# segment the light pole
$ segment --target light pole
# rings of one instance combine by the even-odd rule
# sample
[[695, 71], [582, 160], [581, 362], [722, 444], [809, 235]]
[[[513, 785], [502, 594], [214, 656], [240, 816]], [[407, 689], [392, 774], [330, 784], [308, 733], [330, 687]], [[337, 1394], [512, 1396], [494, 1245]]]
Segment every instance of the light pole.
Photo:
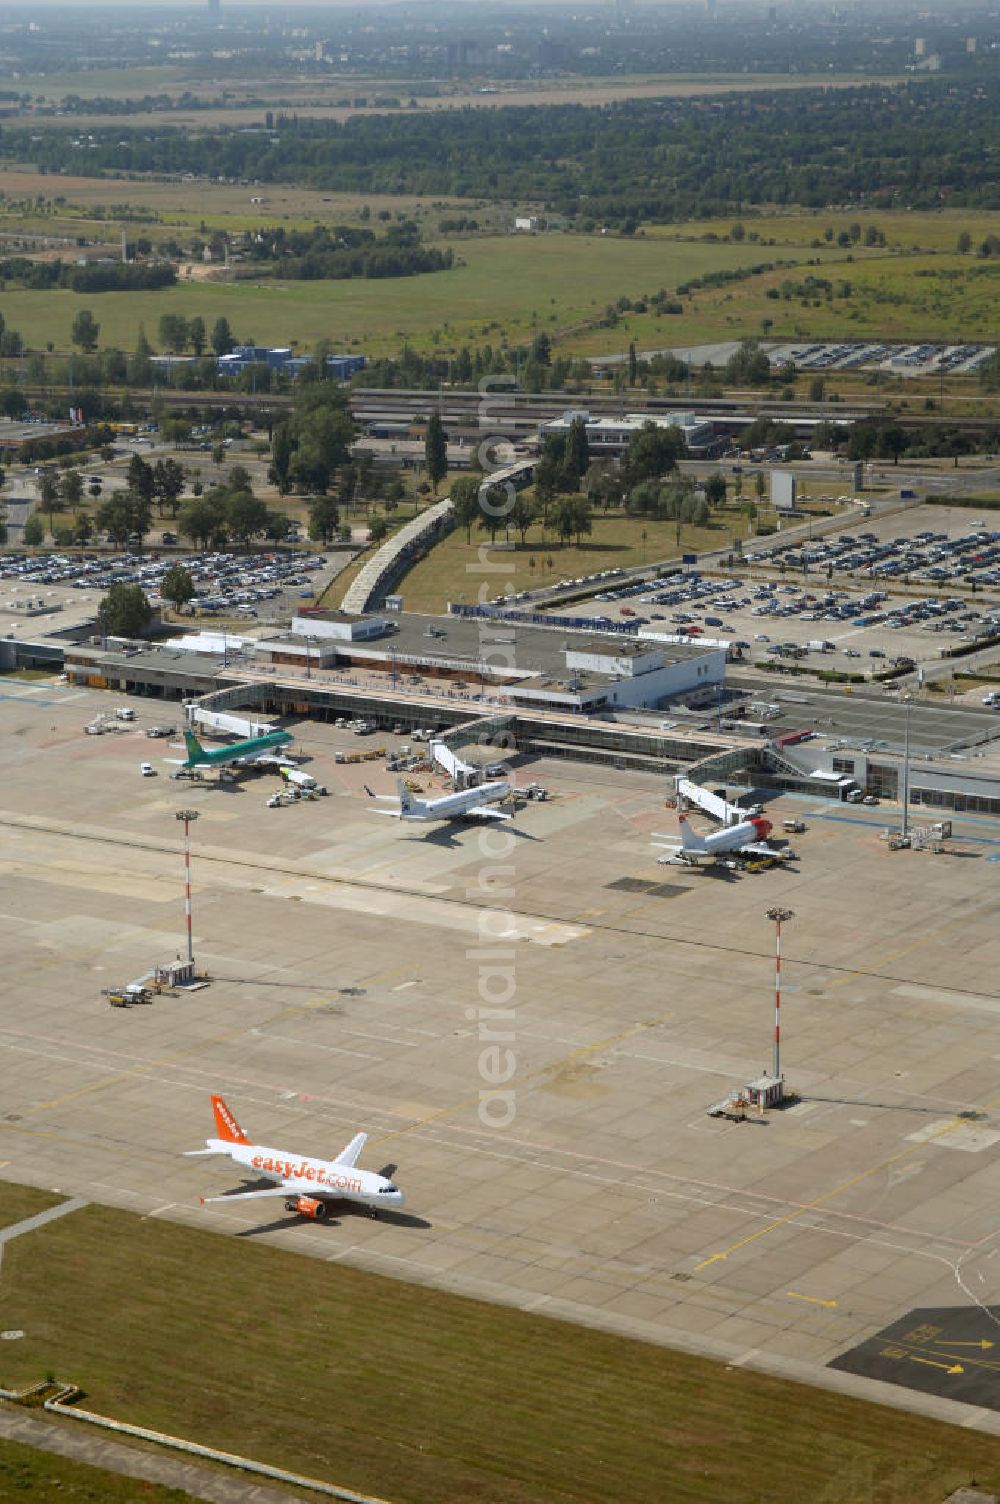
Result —
[[192, 923], [189, 832], [190, 823], [198, 818], [198, 811], [187, 809], [175, 812], [176, 820], [183, 821], [184, 829], [185, 900], [185, 907], [187, 942], [187, 958], [189, 966], [194, 966]]
[[791, 920], [795, 916], [791, 910], [776, 907], [766, 910], [765, 917], [775, 923], [775, 1014], [772, 1069], [772, 1077], [777, 1081], [781, 1081], [780, 1048], [780, 1002], [781, 980], [781, 928], [783, 923]]
[[910, 724], [911, 698], [908, 694], [904, 700], [905, 708], [904, 751], [902, 773], [902, 809], [901, 834], [904, 838], [907, 834], [908, 821], [910, 745]]

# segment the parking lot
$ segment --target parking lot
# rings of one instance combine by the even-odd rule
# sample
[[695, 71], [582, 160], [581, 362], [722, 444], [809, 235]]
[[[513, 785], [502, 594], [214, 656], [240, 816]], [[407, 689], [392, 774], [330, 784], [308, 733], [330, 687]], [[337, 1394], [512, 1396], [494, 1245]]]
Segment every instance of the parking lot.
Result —
[[846, 672], [875, 672], [902, 662], [917, 664], [939, 660], [943, 651], [1000, 633], [1000, 532], [965, 509], [921, 508], [906, 515], [904, 528], [899, 517], [876, 519], [804, 544], [786, 545], [776, 538], [750, 546], [732, 575], [703, 575], [694, 566], [680, 575], [624, 585], [614, 583], [589, 601], [572, 604], [572, 613], [602, 622], [639, 626], [705, 641], [736, 643], [747, 661], [759, 663], [785, 658]]
[[[887, 815], [801, 798], [771, 800], [768, 816], [804, 818], [796, 863], [757, 876], [657, 867], [650, 837], [674, 820], [656, 776], [540, 760], [517, 769], [550, 790], [499, 834], [460, 826], [415, 830], [372, 816], [364, 785], [389, 793], [392, 777], [379, 764], [341, 765], [335, 752], [368, 746], [345, 730], [304, 722], [292, 729], [330, 798], [278, 811], [264, 807], [274, 777], [190, 785], [162, 776], [170, 749], [143, 734], [161, 708], [136, 701], [139, 721], [118, 735], [85, 737], [84, 724], [119, 701], [103, 693], [8, 679], [0, 705], [5, 894], [0, 923], [10, 959], [0, 991], [0, 1046], [7, 1064], [2, 1152], [7, 1177], [152, 1215], [259, 1238], [313, 1257], [338, 1260], [824, 1383], [828, 1364], [919, 1307], [998, 1302], [995, 1057], [1000, 1050], [996, 1001], [987, 985], [1000, 955], [993, 904], [982, 899], [986, 857], [1000, 854], [997, 822], [958, 817], [954, 857], [890, 852], [877, 835]], [[242, 1202], [201, 1207], [198, 1198], [239, 1186], [232, 1167], [183, 1155], [211, 1132], [209, 1092], [222, 1091], [242, 1123], [262, 1140], [323, 1154], [367, 1130], [366, 1167], [392, 1162], [408, 1206], [375, 1222], [340, 1208], [325, 1226]], [[758, 1123], [711, 1119], [706, 1110], [770, 1059], [774, 936], [762, 913], [775, 902], [795, 909], [784, 940], [784, 1067], [799, 1101]], [[128, 1009], [111, 1009], [102, 994], [183, 948], [183, 879], [177, 809], [199, 811], [192, 833], [195, 955], [212, 985]], [[482, 1116], [483, 996], [497, 997], [498, 965], [513, 978], [508, 1008], [514, 1115], [500, 1128]], [[871, 1396], [870, 1380], [847, 1373], [829, 1380]], [[141, 778], [147, 758], [162, 774]]]
[[817, 373], [825, 371], [878, 370], [907, 375], [927, 375], [974, 372], [996, 350], [994, 345], [974, 342], [955, 345], [943, 345], [932, 342], [904, 345], [876, 341], [846, 342], [788, 342], [767, 351], [771, 364], [778, 367], [791, 363], [801, 370]]
[[[177, 563], [190, 571], [197, 592], [191, 604], [200, 616], [237, 617], [251, 622], [257, 617], [272, 619], [314, 599], [340, 566], [340, 561], [303, 550], [289, 550], [246, 553], [216, 552], [151, 558], [148, 554], [5, 554], [0, 561], [0, 613], [6, 610], [20, 614], [1, 624], [4, 631], [24, 636], [24, 614], [28, 602], [59, 610], [58, 629], [92, 618], [102, 597], [112, 584], [139, 584], [155, 608], [163, 604], [158, 588], [168, 568]], [[52, 630], [34, 623], [34, 632]]]

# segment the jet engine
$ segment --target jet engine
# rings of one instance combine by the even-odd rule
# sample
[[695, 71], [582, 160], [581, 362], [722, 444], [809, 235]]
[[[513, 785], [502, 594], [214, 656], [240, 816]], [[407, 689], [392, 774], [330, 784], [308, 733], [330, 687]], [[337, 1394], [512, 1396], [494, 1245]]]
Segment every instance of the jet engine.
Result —
[[324, 1220], [328, 1215], [328, 1206], [324, 1201], [309, 1197], [302, 1196], [285, 1201], [285, 1209], [314, 1220]]

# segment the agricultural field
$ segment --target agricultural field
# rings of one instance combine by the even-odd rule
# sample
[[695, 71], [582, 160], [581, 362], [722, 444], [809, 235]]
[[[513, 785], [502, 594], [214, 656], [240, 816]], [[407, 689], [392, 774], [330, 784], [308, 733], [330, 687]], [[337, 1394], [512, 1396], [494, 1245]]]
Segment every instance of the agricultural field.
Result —
[[[982, 1487], [1000, 1485], [1000, 1443], [996, 1438], [657, 1347], [254, 1244], [91, 1205], [9, 1246], [5, 1260], [5, 1318], [28, 1333], [3, 1353], [5, 1383], [24, 1385], [51, 1371], [86, 1388], [88, 1408], [409, 1504], [442, 1504], [474, 1498], [488, 1504], [551, 1504], [628, 1498], [636, 1504], [670, 1499], [725, 1504], [746, 1487], [747, 1458], [769, 1457], [768, 1497], [775, 1504], [798, 1504], [822, 1477], [825, 1504], [852, 1504], [860, 1498], [935, 1504], [974, 1475]], [[198, 1383], [190, 1383], [190, 1354], [199, 1352]]]
[[[679, 552], [701, 552], [726, 546], [734, 537], [747, 538], [747, 520], [736, 513], [708, 528], [682, 527], [679, 546], [674, 521], [594, 514], [592, 535], [580, 545], [560, 543], [551, 533], [544, 538], [539, 524], [529, 530], [526, 545], [507, 552], [490, 552], [493, 563], [487, 582], [490, 593], [514, 593], [611, 568], [635, 566], [677, 556]], [[488, 541], [488, 535], [474, 529], [470, 545], [464, 529], [458, 527], [446, 536], [406, 576], [400, 587], [408, 611], [441, 612], [449, 602], [474, 601], [484, 577], [477, 550]], [[336, 580], [331, 590], [336, 591], [342, 581]]]

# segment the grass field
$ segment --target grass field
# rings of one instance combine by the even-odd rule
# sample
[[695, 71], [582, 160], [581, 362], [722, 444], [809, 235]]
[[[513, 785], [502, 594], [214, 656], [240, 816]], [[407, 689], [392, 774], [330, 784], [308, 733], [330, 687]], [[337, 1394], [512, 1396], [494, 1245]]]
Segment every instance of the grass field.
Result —
[[[21, 1385], [53, 1372], [84, 1387], [88, 1408], [376, 1493], [402, 1504], [567, 1504], [627, 1499], [632, 1504], [730, 1504], [734, 1496], [762, 1497], [746, 1470], [767, 1457], [769, 1504], [794, 1504], [818, 1496], [827, 1504], [935, 1504], [974, 1475], [982, 1486], [1000, 1486], [1000, 1440], [583, 1328], [496, 1307], [251, 1243], [91, 1205], [10, 1246], [4, 1262], [5, 1320], [25, 1328], [28, 1337], [0, 1353], [2, 1382]], [[317, 1242], [338, 1243], [337, 1231], [316, 1228]]]
[[193, 1497], [186, 1492], [126, 1477], [83, 1463], [76, 1462], [12, 1441], [0, 1440], [0, 1501], [23, 1500], [51, 1504], [55, 1498], [73, 1504], [141, 1504], [182, 1504]]
[[673, 237], [728, 236], [734, 223], [741, 222], [746, 232], [757, 236], [759, 245], [779, 250], [784, 246], [808, 247], [817, 240], [826, 247], [825, 230], [832, 227], [834, 237], [856, 225], [861, 225], [862, 235], [871, 226], [884, 233], [887, 249], [956, 251], [958, 236], [965, 230], [970, 234], [974, 245], [1000, 229], [1000, 213], [958, 209], [932, 211], [855, 210], [807, 211], [794, 210], [730, 215], [725, 219], [686, 222], [676, 226], [647, 227], [647, 233]]
[[60, 1201], [61, 1197], [29, 1187], [3, 1182], [0, 1198], [0, 1227], [7, 1227], [47, 1209]]
[[681, 552], [698, 552], [718, 548], [730, 542], [734, 536], [746, 537], [747, 520], [735, 514], [710, 528], [683, 527], [678, 548], [674, 522], [595, 514], [592, 536], [581, 545], [562, 544], [550, 534], [543, 540], [540, 527], [530, 529], [525, 547], [510, 551], [490, 551], [491, 569], [485, 570], [479, 558], [479, 548], [488, 543], [488, 535], [473, 529], [471, 546], [462, 527], [448, 534], [405, 577], [399, 587], [408, 611], [439, 612], [450, 602], [473, 602], [484, 582], [491, 595], [537, 588], [605, 569], [632, 566], [675, 557]]
[[[195, 281], [156, 294], [96, 295], [6, 289], [0, 296], [0, 312], [32, 347], [67, 348], [73, 319], [81, 307], [89, 307], [101, 325], [101, 343], [132, 349], [141, 323], [154, 342], [162, 313], [199, 314], [210, 324], [224, 313], [240, 338], [311, 345], [318, 336], [377, 355], [395, 353], [405, 341], [420, 349], [451, 353], [464, 344], [526, 343], [540, 328], [548, 331], [560, 353], [595, 356], [622, 353], [632, 341], [640, 351], [722, 341], [763, 333], [790, 338], [982, 339], [993, 327], [1000, 262], [955, 253], [958, 236], [965, 229], [976, 245], [1000, 226], [1000, 215], [947, 213], [769, 214], [743, 223], [760, 241], [728, 242], [731, 220], [649, 227], [633, 238], [557, 234], [521, 237], [502, 233], [451, 240], [459, 264], [452, 271], [384, 282]], [[439, 240], [438, 220], [458, 210], [474, 212], [484, 224], [497, 219], [498, 207], [386, 196], [336, 195], [283, 187], [263, 190], [264, 204], [252, 208], [246, 187], [42, 177], [10, 171], [0, 173], [0, 232], [70, 237], [83, 233], [112, 245], [125, 203], [159, 216], [155, 224], [134, 225], [131, 233], [182, 238], [205, 225], [237, 234], [265, 222], [299, 226], [357, 221], [363, 207], [415, 215], [429, 241]], [[795, 264], [724, 287], [694, 289], [685, 294], [680, 315], [626, 311], [614, 328], [600, 326], [606, 308], [624, 296], [634, 301], [713, 271], [741, 269], [778, 258]], [[841, 248], [823, 239], [828, 224], [837, 233], [852, 223], [877, 225], [891, 249]], [[800, 284], [808, 272], [850, 285], [849, 296], [783, 296], [782, 283]]]
[[[30, 170], [4, 167], [0, 172], [0, 192], [8, 201], [0, 204], [0, 231], [15, 234], [20, 231], [53, 236], [108, 232], [114, 237], [119, 227], [114, 206], [129, 206], [161, 216], [163, 227], [201, 225], [235, 232], [265, 223], [285, 223], [307, 227], [313, 224], [354, 222], [365, 204], [375, 214], [384, 209], [394, 213], [418, 214], [433, 207], [434, 222], [453, 205], [468, 208], [471, 201], [422, 198], [412, 195], [336, 193], [272, 184], [259, 191], [246, 186], [194, 182], [114, 179], [43, 175]], [[156, 226], [133, 227], [131, 234], [147, 233]], [[102, 211], [102, 219], [86, 218], [96, 207]], [[263, 205], [251, 207], [250, 197], [263, 197]]]
[[[132, 348], [141, 323], [154, 343], [160, 314], [202, 315], [209, 325], [224, 313], [237, 336], [261, 342], [298, 341], [308, 346], [319, 336], [375, 354], [396, 351], [405, 339], [416, 346], [443, 348], [475, 343], [528, 340], [537, 328], [553, 334], [594, 318], [622, 295], [637, 298], [709, 270], [745, 267], [761, 259], [758, 246], [678, 244], [652, 238], [506, 235], [464, 241], [456, 250], [461, 264], [451, 271], [386, 281], [195, 283], [149, 294], [79, 295], [66, 290], [38, 292], [6, 290], [0, 298], [0, 307], [8, 326], [20, 330], [35, 349], [50, 341], [66, 349], [73, 319], [81, 307], [90, 307], [101, 326], [101, 344]], [[685, 337], [684, 320], [648, 317], [642, 325], [662, 341], [677, 343]], [[600, 349], [621, 348], [621, 330], [598, 330], [588, 340]], [[589, 342], [566, 338], [559, 344], [571, 349]]]
[[812, 270], [814, 275], [852, 284], [849, 297], [770, 299], [767, 292], [788, 280], [799, 284], [804, 273], [784, 269], [760, 275], [732, 287], [697, 290], [687, 298], [683, 316], [657, 317], [652, 313], [626, 315], [610, 338], [608, 330], [589, 330], [559, 346], [592, 355], [623, 348], [632, 340], [639, 350], [731, 340], [750, 335], [813, 339], [939, 340], [948, 342], [989, 339], [995, 327], [995, 308], [1000, 279], [1000, 262], [953, 254], [874, 255], [848, 261], [842, 259]]

